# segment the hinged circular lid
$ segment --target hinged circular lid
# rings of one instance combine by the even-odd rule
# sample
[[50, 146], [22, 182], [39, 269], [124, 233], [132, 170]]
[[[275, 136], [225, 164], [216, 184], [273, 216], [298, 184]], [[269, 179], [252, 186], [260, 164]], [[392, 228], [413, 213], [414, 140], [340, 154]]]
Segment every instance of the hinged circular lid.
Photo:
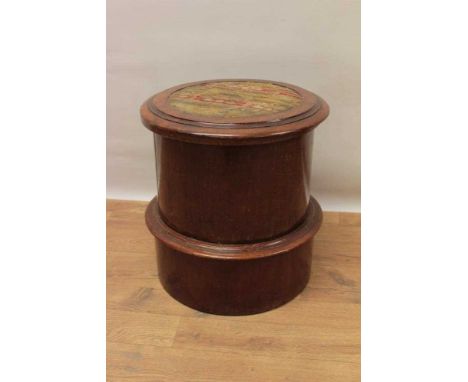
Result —
[[227, 79], [195, 82], [181, 85], [168, 89], [148, 99], [141, 107], [141, 118], [146, 127], [158, 134], [178, 139], [213, 144], [250, 144], [287, 138], [292, 135], [301, 134], [315, 127], [327, 117], [329, 110], [328, 105], [318, 96], [297, 86], [265, 80]]

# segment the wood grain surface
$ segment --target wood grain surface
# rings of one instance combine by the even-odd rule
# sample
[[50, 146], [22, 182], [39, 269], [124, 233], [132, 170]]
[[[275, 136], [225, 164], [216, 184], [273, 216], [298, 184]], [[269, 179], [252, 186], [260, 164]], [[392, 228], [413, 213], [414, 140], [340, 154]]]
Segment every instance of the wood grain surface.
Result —
[[[252, 145], [275, 142], [290, 138], [310, 131], [320, 124], [329, 115], [329, 107], [325, 100], [313, 93], [294, 85], [275, 81], [243, 79], [225, 79], [221, 80], [207, 80], [178, 85], [158, 93], [151, 97], [141, 105], [140, 114], [143, 124], [150, 130], [159, 135], [187, 142], [217, 145]], [[201, 85], [207, 86], [232, 81], [249, 83], [253, 82], [279, 86], [297, 94], [301, 101], [297, 105], [282, 111], [240, 116], [208, 114], [199, 115], [182, 111], [172, 106], [170, 99], [173, 94], [184, 89], [197, 87]]]
[[325, 212], [323, 224], [314, 241], [314, 251], [311, 280], [305, 290], [295, 299], [284, 306], [269, 312], [251, 316], [227, 317], [206, 314], [190, 309], [171, 298], [160, 286], [156, 265], [154, 239], [145, 226], [144, 214], [147, 202], [108, 200], [107, 213], [107, 380], [112, 382], [127, 381], [149, 382], [164, 381], [218, 382], [231, 381], [255, 382], [272, 381], [360, 381], [360, 214]]

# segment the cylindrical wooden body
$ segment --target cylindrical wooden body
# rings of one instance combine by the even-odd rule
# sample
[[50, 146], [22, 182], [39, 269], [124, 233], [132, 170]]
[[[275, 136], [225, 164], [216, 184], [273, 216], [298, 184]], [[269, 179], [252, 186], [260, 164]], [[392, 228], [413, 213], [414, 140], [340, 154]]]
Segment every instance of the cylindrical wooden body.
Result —
[[258, 259], [252, 259], [243, 261], [210, 259], [201, 259], [188, 253], [178, 251], [157, 240], [157, 246], [159, 275], [162, 285], [169, 294], [189, 307], [208, 313], [227, 315], [242, 315], [259, 313], [273, 309], [289, 301], [304, 289], [309, 279], [312, 255], [312, 239], [308, 241], [290, 252]]
[[166, 291], [177, 300], [192, 308], [208, 313], [227, 315], [242, 315], [260, 313], [277, 307], [289, 301], [302, 291], [309, 281], [312, 258], [312, 244], [314, 235], [320, 227], [322, 216], [320, 205], [312, 198], [307, 210], [305, 220], [293, 231], [277, 239], [251, 244], [222, 244], [210, 243], [190, 238], [175, 231], [165, 224], [159, 212], [157, 197], [147, 206], [146, 221], [150, 230], [156, 238], [158, 273], [161, 283]]
[[140, 110], [143, 123], [154, 133], [158, 194], [149, 205], [146, 212], [146, 224], [156, 240], [159, 278], [166, 291], [177, 300], [192, 308], [215, 314], [238, 315], [259, 313], [280, 306], [295, 297], [306, 285], [309, 280], [313, 239], [321, 224], [322, 214], [320, 206], [310, 194], [310, 172], [313, 129], [328, 116], [328, 105], [318, 96], [296, 86], [276, 82], [257, 80], [215, 80], [181, 85], [159, 93], [143, 104]]
[[312, 131], [292, 138], [267, 144], [234, 146], [220, 145], [205, 145], [198, 143], [180, 141], [155, 135], [155, 147], [157, 167], [159, 209], [164, 221], [176, 231], [200, 240], [222, 243], [244, 243], [268, 240], [286, 233], [298, 226], [304, 219], [310, 196], [309, 184], [310, 174], [310, 154], [312, 146]]

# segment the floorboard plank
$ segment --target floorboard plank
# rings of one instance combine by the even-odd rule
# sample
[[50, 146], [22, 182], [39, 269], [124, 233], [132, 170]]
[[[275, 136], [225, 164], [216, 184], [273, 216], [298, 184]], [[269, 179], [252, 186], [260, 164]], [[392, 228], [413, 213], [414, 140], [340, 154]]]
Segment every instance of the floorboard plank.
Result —
[[154, 239], [145, 227], [144, 214], [147, 202], [107, 200], [107, 380], [111, 382], [132, 381], [142, 382], [169, 381], [213, 382], [228, 381], [360, 381], [360, 214], [333, 212], [324, 212], [324, 222], [314, 241], [314, 251], [311, 280], [303, 292], [291, 302], [273, 311], [251, 316], [229, 317], [211, 315], [195, 311], [175, 301], [164, 290], [158, 281]]

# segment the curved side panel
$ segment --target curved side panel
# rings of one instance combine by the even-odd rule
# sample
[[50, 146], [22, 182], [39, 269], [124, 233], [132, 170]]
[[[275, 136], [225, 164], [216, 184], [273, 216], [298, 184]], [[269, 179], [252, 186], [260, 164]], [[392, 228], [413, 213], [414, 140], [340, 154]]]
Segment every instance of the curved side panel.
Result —
[[280, 306], [296, 297], [306, 286], [310, 276], [312, 252], [312, 239], [287, 253], [268, 257], [238, 261], [202, 258], [175, 250], [156, 239], [157, 245], [157, 257], [160, 280], [165, 290], [174, 298], [185, 305], [197, 310], [212, 314], [227, 315], [246, 315], [264, 312]]

